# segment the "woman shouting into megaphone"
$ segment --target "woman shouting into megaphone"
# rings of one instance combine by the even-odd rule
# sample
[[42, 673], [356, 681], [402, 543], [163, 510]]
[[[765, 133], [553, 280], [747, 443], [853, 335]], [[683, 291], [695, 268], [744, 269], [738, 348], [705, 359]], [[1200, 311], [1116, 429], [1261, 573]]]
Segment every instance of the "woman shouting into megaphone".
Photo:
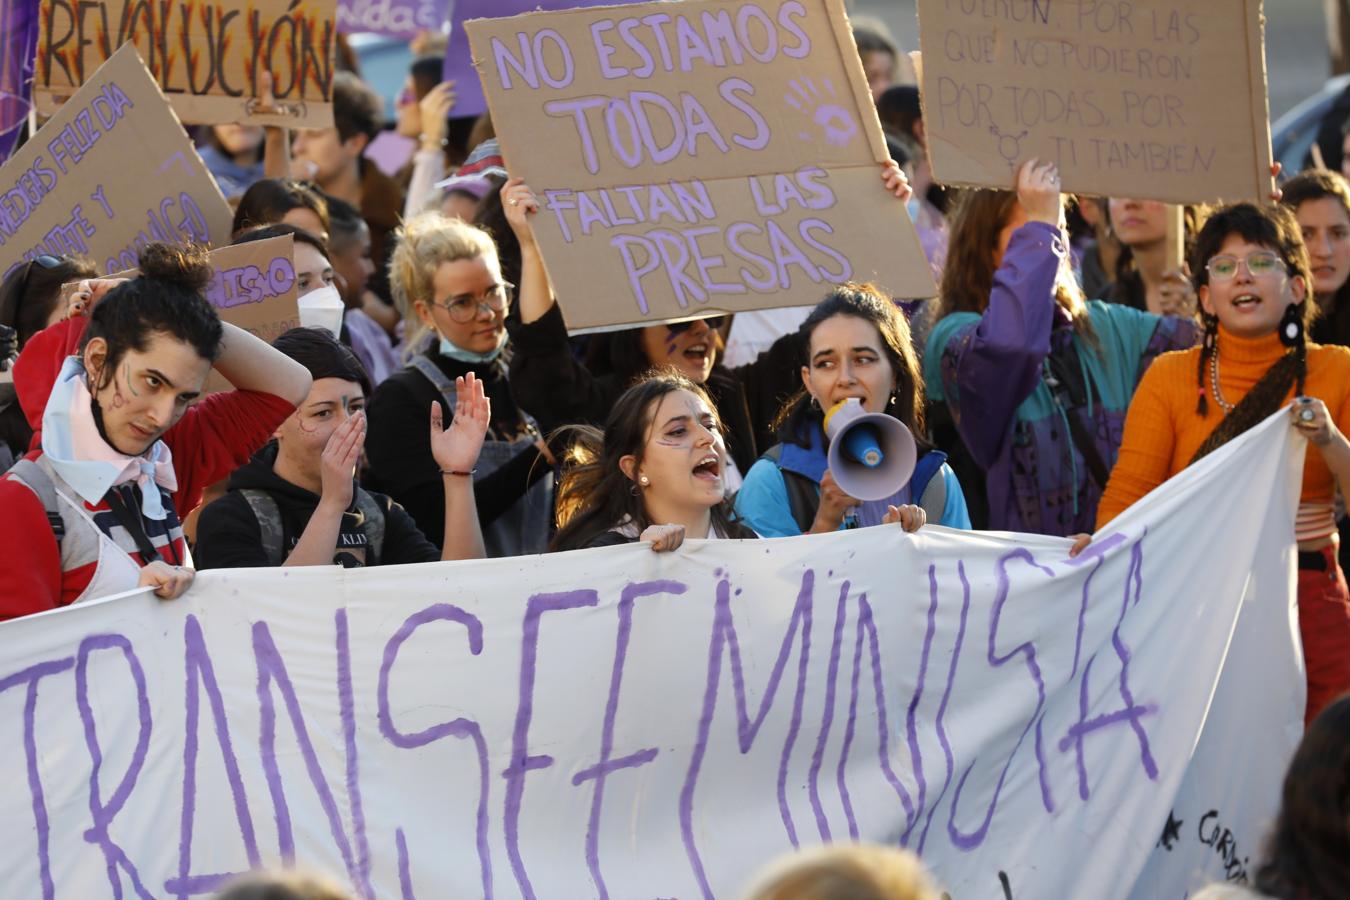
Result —
[[[906, 321], [894, 304], [870, 285], [847, 284], [836, 289], [817, 306], [799, 329], [806, 355], [801, 371], [804, 389], [781, 409], [774, 424], [780, 442], [753, 465], [736, 499], [736, 511], [741, 520], [763, 537], [787, 536], [898, 522], [912, 532], [928, 521], [964, 530], [971, 527], [964, 495], [943, 454], [928, 448], [925, 439], [922, 384]], [[865, 437], [871, 449], [838, 447], [854, 429], [838, 422], [847, 417], [872, 432]], [[913, 437], [880, 418], [866, 414], [883, 414], [897, 420]]]

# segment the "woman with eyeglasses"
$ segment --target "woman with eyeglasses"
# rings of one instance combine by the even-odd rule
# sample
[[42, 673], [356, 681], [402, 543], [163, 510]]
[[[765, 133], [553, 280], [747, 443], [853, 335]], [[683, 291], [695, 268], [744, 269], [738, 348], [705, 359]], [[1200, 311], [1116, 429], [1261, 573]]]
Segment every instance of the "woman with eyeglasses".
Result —
[[[718, 358], [723, 347], [720, 317], [640, 327], [592, 335], [583, 361], [579, 361], [570, 346], [561, 304], [554, 299], [528, 216], [540, 210], [538, 200], [522, 178], [512, 178], [499, 191], [507, 219], [521, 246], [520, 322], [511, 322], [512, 344], [511, 376], [513, 391], [522, 407], [538, 418], [546, 433], [570, 424], [603, 425], [619, 396], [644, 373], [654, 368], [671, 367], [705, 390], [719, 412], [728, 453], [723, 479], [728, 495], [737, 491], [761, 452], [777, 442], [772, 423], [782, 398], [795, 392], [800, 384], [801, 340], [795, 332], [784, 336], [752, 363], [732, 369], [719, 365]], [[888, 190], [903, 200], [909, 196], [908, 185], [898, 166], [891, 162], [881, 173]]]
[[1143, 377], [1128, 411], [1119, 458], [1097, 513], [1098, 529], [1167, 479], [1289, 404], [1291, 427], [1312, 444], [1305, 457], [1303, 487], [1293, 538], [1298, 542], [1298, 605], [1308, 679], [1307, 720], [1350, 685], [1350, 595], [1336, 557], [1337, 531], [1332, 502], [1336, 484], [1350, 484], [1350, 442], [1341, 430], [1350, 426], [1350, 348], [1309, 344], [1304, 335], [1317, 313], [1309, 257], [1293, 215], [1285, 208], [1237, 204], [1212, 214], [1197, 237], [1194, 264], [1204, 325], [1202, 346], [1160, 357]]
[[[396, 302], [408, 328], [407, 347], [417, 348], [404, 369], [390, 376], [376, 390], [368, 408], [369, 430], [366, 446], [372, 477], [382, 491], [404, 506], [426, 535], [443, 535], [445, 479], [471, 477], [488, 557], [498, 557], [541, 552], [547, 547], [552, 510], [552, 458], [535, 422], [516, 405], [508, 382], [505, 321], [516, 289], [503, 280], [495, 244], [484, 230], [433, 211], [416, 216], [402, 227], [390, 265], [390, 280]], [[471, 374], [482, 384], [491, 406], [488, 434], [474, 472], [446, 472], [436, 464], [427, 427], [433, 406], [440, 406], [441, 422], [454, 419], [455, 381]]]
[[33, 431], [18, 401], [12, 381], [12, 364], [29, 340], [43, 329], [68, 317], [71, 311], [67, 306], [84, 302], [83, 295], [71, 298], [71, 304], [61, 302], [62, 284], [94, 278], [97, 273], [93, 263], [88, 260], [42, 254], [13, 266], [0, 283], [0, 473], [6, 470], [29, 450]]

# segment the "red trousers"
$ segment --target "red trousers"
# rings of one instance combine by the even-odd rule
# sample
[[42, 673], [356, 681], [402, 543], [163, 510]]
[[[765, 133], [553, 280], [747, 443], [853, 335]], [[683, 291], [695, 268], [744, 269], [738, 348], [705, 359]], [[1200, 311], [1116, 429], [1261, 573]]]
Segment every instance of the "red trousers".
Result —
[[[1299, 624], [1306, 665], [1307, 697], [1305, 724], [1310, 723], [1323, 708], [1343, 693], [1350, 690], [1350, 595], [1345, 577], [1338, 564], [1335, 545], [1319, 552], [1325, 559], [1325, 570], [1320, 571], [1300, 565], [1297, 584]], [[1313, 554], [1299, 554], [1307, 558]]]

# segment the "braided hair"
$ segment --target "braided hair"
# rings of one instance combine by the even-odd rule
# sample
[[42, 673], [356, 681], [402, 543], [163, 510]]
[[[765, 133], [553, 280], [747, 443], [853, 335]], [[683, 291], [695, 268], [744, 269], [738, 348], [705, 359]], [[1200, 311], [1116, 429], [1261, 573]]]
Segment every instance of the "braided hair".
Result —
[[[1192, 264], [1197, 291], [1208, 285], [1207, 265], [1230, 236], [1237, 235], [1249, 243], [1269, 248], [1280, 254], [1289, 277], [1302, 277], [1306, 285], [1311, 286], [1311, 264], [1296, 221], [1290, 211], [1282, 207], [1261, 207], [1248, 203], [1239, 203], [1219, 209], [1206, 222], [1196, 238]], [[1317, 304], [1306, 298], [1301, 304], [1301, 327], [1288, 353], [1273, 365], [1217, 426], [1191, 459], [1193, 463], [1267, 418], [1278, 409], [1293, 386], [1298, 394], [1303, 393], [1306, 376], [1306, 331], [1317, 314]], [[1203, 418], [1208, 412], [1206, 372], [1217, 351], [1218, 318], [1210, 312], [1203, 313], [1204, 334], [1197, 365], [1197, 414]]]

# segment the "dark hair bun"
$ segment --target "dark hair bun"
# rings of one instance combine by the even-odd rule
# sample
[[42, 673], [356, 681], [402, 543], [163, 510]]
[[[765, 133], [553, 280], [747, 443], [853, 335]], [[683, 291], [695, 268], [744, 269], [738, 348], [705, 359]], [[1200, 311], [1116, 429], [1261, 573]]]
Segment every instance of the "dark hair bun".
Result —
[[207, 247], [193, 244], [183, 245], [156, 242], [148, 244], [139, 251], [139, 268], [143, 277], [168, 283], [194, 293], [202, 293], [210, 283], [215, 274]]

